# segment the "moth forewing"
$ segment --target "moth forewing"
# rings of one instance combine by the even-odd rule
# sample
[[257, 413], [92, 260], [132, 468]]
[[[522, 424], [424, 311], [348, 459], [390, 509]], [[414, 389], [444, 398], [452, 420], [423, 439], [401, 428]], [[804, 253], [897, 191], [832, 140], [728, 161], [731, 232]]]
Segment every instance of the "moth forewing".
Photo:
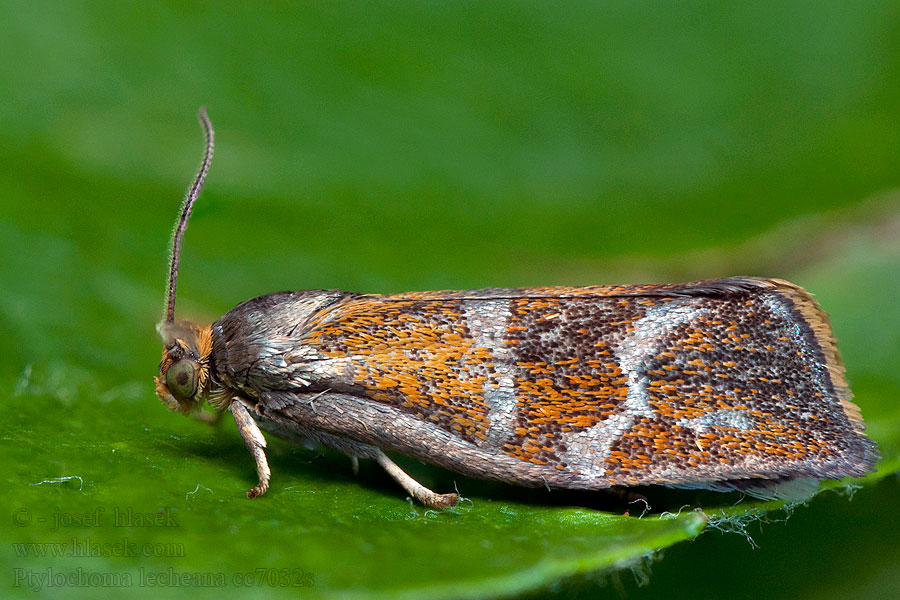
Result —
[[[786, 483], [864, 475], [879, 457], [852, 398], [827, 316], [802, 288], [782, 280], [740, 277], [679, 284], [498, 289], [369, 295], [327, 290], [281, 292], [242, 302], [208, 328], [174, 324], [174, 296], [180, 238], [200, 186], [196, 181], [183, 206], [173, 242], [167, 318], [162, 329], [166, 343], [156, 386], [161, 399], [185, 412], [207, 397], [218, 409], [229, 407], [258, 468], [259, 482], [247, 495], [264, 494], [270, 477], [259, 426], [288, 439], [309, 439], [357, 458], [375, 459], [410, 495], [431, 506], [452, 506], [459, 496], [433, 493], [403, 472], [383, 451], [397, 452], [472, 476], [522, 485], [577, 489], [601, 489], [617, 485], [657, 484], [723, 490], [740, 489], [768, 497], [788, 494]], [[201, 184], [212, 146], [209, 126], [208, 152], [198, 180]]]
[[[278, 315], [304, 313], [293, 305], [308, 305], [307, 292], [262, 297], [242, 304], [213, 325], [221, 346], [230, 348], [226, 378], [236, 387], [253, 391], [258, 415], [283, 427], [301, 424], [306, 429], [405, 454], [476, 477], [496, 479], [522, 485], [599, 490], [613, 485], [668, 484], [769, 492], [769, 482], [795, 478], [836, 478], [867, 473], [876, 457], [874, 446], [864, 435], [824, 313], [801, 288], [780, 280], [734, 278], [679, 285], [547, 288], [330, 297], [312, 313], [287, 323], [294, 337], [266, 347], [245, 334], [249, 315], [259, 315], [265, 305]], [[285, 378], [275, 386], [271, 374], [280, 371]]]

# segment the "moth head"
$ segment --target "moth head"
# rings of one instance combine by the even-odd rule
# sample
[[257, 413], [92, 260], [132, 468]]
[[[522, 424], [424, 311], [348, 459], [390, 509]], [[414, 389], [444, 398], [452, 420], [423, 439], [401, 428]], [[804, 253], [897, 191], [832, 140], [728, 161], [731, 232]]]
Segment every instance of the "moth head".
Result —
[[212, 349], [212, 340], [211, 327], [202, 327], [189, 323], [164, 322], [157, 326], [164, 342], [161, 362], [159, 366], [158, 376], [154, 378], [157, 395], [171, 410], [187, 414], [200, 408], [209, 391], [210, 366], [209, 361]]
[[210, 165], [214, 147], [214, 133], [204, 108], [199, 110], [199, 118], [205, 134], [206, 149], [201, 166], [185, 196], [171, 238], [166, 310], [165, 317], [157, 328], [164, 342], [162, 358], [155, 380], [157, 395], [170, 409], [187, 414], [199, 408], [209, 392], [209, 362], [212, 349], [211, 327], [203, 328], [190, 323], [182, 322], [176, 323], [174, 318], [178, 270], [182, 239], [196, 199], [201, 189]]

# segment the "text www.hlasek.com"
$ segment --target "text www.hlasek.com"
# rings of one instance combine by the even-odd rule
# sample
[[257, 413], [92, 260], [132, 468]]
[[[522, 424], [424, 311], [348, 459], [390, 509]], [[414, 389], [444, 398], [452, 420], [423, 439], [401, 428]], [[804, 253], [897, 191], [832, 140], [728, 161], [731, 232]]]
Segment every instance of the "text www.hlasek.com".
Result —
[[69, 571], [56, 570], [51, 567], [44, 570], [33, 570], [21, 568], [13, 568], [13, 587], [28, 587], [36, 592], [48, 588], [78, 587], [83, 588], [140, 587], [190, 587], [194, 588], [225, 587], [229, 585], [236, 587], [311, 587], [315, 586], [313, 574], [298, 568], [285, 569], [259, 568], [244, 572], [233, 573], [230, 577], [223, 572], [179, 572], [170, 567], [166, 570], [156, 571], [142, 567], [135, 572], [104, 572], [86, 571], [80, 567]]
[[21, 542], [12, 544], [16, 556], [20, 558], [33, 557], [49, 557], [54, 558], [69, 557], [186, 557], [184, 544], [177, 542], [161, 543], [150, 542], [138, 543], [126, 537], [117, 542], [93, 542], [90, 537], [84, 538], [73, 537], [69, 541], [61, 542]]

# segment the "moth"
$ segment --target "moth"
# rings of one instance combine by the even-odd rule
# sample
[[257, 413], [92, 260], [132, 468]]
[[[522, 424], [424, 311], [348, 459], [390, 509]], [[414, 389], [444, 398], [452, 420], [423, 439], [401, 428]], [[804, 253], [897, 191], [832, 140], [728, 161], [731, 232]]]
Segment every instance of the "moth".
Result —
[[183, 202], [172, 236], [165, 319], [157, 326], [165, 345], [155, 382], [158, 396], [170, 409], [190, 415], [206, 401], [220, 414], [229, 410], [255, 462], [259, 483], [247, 492], [250, 498], [266, 493], [270, 478], [261, 428], [291, 440], [309, 440], [349, 455], [355, 468], [359, 459], [375, 459], [411, 496], [431, 507], [449, 507], [458, 503], [458, 493], [439, 494], [418, 483], [388, 457], [387, 450], [471, 476], [525, 486], [590, 490], [649, 484], [728, 491], [740, 490], [765, 497], [787, 496], [791, 486], [870, 473], [879, 454], [853, 401], [827, 315], [800, 286], [778, 279], [736, 277], [680, 284], [492, 289], [374, 295], [331, 290], [306, 290], [268, 294], [240, 303], [209, 326], [174, 320], [181, 241], [213, 155], [214, 133], [204, 109], [199, 111], [207, 147], [202, 165]]

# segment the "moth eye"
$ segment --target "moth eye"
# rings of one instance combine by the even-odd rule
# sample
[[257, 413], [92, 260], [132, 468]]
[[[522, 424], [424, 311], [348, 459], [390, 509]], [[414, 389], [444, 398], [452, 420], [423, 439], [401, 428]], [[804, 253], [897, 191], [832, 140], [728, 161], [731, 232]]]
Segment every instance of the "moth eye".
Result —
[[166, 385], [174, 396], [179, 400], [186, 400], [192, 398], [196, 392], [197, 386], [197, 365], [192, 361], [184, 359], [175, 362], [171, 365], [166, 374]]

